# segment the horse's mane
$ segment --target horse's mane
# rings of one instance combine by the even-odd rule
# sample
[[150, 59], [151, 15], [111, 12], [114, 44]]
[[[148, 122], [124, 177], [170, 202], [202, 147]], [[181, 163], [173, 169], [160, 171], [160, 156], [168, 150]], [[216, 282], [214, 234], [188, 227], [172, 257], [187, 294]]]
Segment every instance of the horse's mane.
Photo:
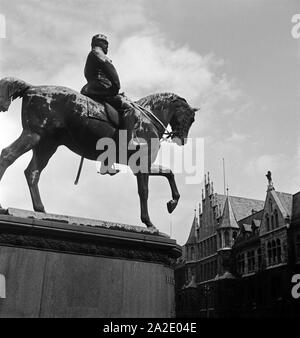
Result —
[[171, 102], [179, 99], [184, 101], [186, 100], [176, 94], [167, 92], [165, 93], [158, 93], [149, 95], [136, 101], [139, 104], [145, 107], [147, 106], [152, 107], [156, 105], [158, 103], [162, 103], [166, 102], [170, 103]]

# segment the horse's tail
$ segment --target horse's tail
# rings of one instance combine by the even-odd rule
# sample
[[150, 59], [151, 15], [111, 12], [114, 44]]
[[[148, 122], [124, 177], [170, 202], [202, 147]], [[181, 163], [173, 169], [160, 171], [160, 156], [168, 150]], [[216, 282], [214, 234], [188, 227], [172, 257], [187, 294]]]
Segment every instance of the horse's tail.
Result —
[[0, 112], [4, 112], [7, 111], [12, 101], [16, 99], [18, 97], [22, 97], [24, 93], [27, 89], [31, 87], [31, 85], [19, 79], [11, 77], [6, 77], [0, 80]]

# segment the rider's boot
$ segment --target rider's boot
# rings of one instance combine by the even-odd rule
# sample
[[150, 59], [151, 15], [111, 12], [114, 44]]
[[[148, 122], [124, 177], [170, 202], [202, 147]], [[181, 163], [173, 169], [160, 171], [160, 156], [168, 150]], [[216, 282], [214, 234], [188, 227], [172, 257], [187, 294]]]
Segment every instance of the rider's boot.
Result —
[[128, 147], [131, 148], [135, 148], [138, 146], [142, 147], [148, 143], [142, 142], [142, 140], [136, 135], [135, 128], [136, 117], [135, 114], [135, 109], [131, 106], [127, 106], [125, 110], [123, 111], [122, 120], [122, 129], [126, 130], [128, 134]]

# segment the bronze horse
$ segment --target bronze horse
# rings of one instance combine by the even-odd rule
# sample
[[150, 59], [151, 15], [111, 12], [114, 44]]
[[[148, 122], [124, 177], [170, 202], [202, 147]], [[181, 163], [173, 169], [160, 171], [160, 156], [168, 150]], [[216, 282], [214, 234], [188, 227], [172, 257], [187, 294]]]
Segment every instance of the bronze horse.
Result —
[[[101, 151], [96, 149], [97, 142], [103, 138], [109, 138], [117, 142], [118, 136], [118, 122], [108, 118], [107, 109], [103, 109], [103, 105], [66, 87], [52, 86], [33, 86], [21, 80], [14, 78], [3, 78], [0, 82], [0, 111], [7, 111], [12, 100], [22, 96], [22, 122], [23, 130], [19, 138], [10, 145], [2, 150], [0, 158], [0, 180], [7, 168], [18, 158], [29, 150], [33, 150], [33, 156], [25, 172], [32, 200], [34, 210], [38, 212], [45, 212], [39, 191], [38, 184], [41, 172], [46, 166], [49, 160], [60, 145], [64, 145], [77, 154], [91, 160], [97, 160]], [[194, 120], [196, 108], [190, 107], [186, 100], [175, 94], [164, 93], [151, 95], [139, 100], [136, 103], [147, 109], [146, 113], [138, 112], [139, 127], [136, 132], [137, 136], [143, 138], [149, 146], [153, 140], [157, 140], [158, 145], [164, 134], [166, 126], [170, 125], [172, 129], [171, 138], [178, 143], [184, 146], [190, 127]], [[167, 204], [169, 214], [175, 209], [180, 196], [177, 189], [173, 173], [169, 170], [153, 164], [160, 146], [147, 152], [148, 160], [148, 172], [134, 172], [137, 178], [138, 192], [140, 198], [141, 220], [149, 228], [155, 228], [150, 219], [147, 206], [148, 194], [148, 178], [153, 175], [166, 177], [169, 182], [173, 198]], [[121, 161], [117, 155], [116, 163], [128, 164]], [[128, 159], [134, 151], [128, 149]]]

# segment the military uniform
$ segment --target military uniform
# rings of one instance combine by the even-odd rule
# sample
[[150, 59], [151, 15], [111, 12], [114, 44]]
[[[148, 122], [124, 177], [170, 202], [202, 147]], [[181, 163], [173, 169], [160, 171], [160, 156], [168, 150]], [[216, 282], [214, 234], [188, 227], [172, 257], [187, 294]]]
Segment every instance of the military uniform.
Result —
[[88, 83], [82, 88], [81, 93], [97, 101], [105, 101], [114, 107], [117, 111], [121, 113], [121, 127], [131, 132], [134, 126], [134, 109], [126, 99], [124, 96], [118, 95], [120, 88], [120, 82], [118, 74], [112, 62], [105, 54], [102, 49], [92, 49], [88, 55], [84, 70], [85, 77]]
[[[118, 74], [111, 60], [106, 55], [102, 46], [98, 44], [93, 43], [94, 39], [107, 42], [107, 48], [108, 44], [107, 39], [104, 35], [98, 34], [92, 38], [92, 49], [88, 55], [84, 70], [85, 77], [88, 83], [82, 88], [81, 93], [97, 101], [105, 101], [115, 108], [120, 113], [121, 121], [120, 129], [124, 129], [128, 131], [128, 141], [133, 143], [133, 135], [135, 120], [135, 110], [124, 96], [118, 95], [120, 88], [120, 82]], [[98, 46], [101, 48], [93, 48], [93, 46]]]

